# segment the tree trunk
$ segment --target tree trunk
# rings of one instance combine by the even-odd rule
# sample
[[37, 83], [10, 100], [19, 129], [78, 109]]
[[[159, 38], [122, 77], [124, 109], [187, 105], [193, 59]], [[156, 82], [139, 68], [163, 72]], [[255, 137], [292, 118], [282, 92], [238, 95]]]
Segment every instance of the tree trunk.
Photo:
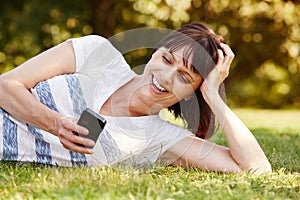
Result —
[[91, 1], [92, 11], [92, 17], [91, 21], [93, 28], [93, 32], [94, 34], [98, 34], [105, 37], [109, 37], [113, 35], [116, 22], [116, 18], [114, 12], [115, 0], [89, 0]]

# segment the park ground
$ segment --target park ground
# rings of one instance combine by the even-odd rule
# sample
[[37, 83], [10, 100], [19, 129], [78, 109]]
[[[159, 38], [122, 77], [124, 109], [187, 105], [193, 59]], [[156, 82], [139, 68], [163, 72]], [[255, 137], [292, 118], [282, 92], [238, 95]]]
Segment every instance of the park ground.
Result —
[[[121, 199], [170, 199], [273, 199], [300, 199], [300, 110], [266, 110], [244, 109], [234, 109], [235, 113], [244, 121], [254, 134], [261, 145], [270, 161], [274, 172], [261, 175], [245, 174], [223, 174], [215, 172], [206, 172], [196, 169], [186, 169], [174, 167], [160, 167], [153, 169], [142, 170], [140, 169], [130, 169], [128, 170], [104, 167], [88, 168], [71, 168], [43, 166], [32, 164], [9, 163], [5, 162], [0, 163], [0, 199]], [[227, 145], [221, 133], [213, 139], [218, 143]]]

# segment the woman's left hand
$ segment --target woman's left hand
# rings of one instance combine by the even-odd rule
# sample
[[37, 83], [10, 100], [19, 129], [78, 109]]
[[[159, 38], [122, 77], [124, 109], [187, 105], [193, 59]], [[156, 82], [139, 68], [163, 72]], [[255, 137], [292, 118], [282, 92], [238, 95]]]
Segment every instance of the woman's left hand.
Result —
[[227, 44], [221, 43], [221, 46], [223, 50], [225, 54], [225, 56], [222, 51], [222, 50], [218, 49], [218, 56], [219, 58], [217, 63], [213, 70], [212, 70], [203, 82], [200, 88], [204, 98], [209, 105], [211, 102], [211, 97], [218, 93], [219, 87], [222, 82], [226, 79], [229, 74], [229, 72], [230, 66], [234, 58], [234, 54], [231, 49]]
[[78, 133], [86, 135], [88, 134], [88, 130], [85, 128], [77, 124], [78, 119], [74, 119], [69, 117], [61, 117], [58, 123], [57, 137], [58, 136], [61, 143], [65, 148], [76, 152], [87, 154], [92, 154], [93, 150], [88, 147], [94, 147], [95, 144], [93, 140], [82, 137], [75, 133]]

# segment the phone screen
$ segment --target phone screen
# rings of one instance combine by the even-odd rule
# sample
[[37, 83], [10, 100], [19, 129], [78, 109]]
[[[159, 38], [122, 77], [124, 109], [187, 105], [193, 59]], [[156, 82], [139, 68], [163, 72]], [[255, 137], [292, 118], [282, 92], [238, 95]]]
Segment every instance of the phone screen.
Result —
[[96, 144], [96, 142], [100, 134], [103, 130], [105, 126], [106, 122], [106, 120], [101, 116], [99, 114], [88, 108], [87, 109], [83, 111], [78, 121], [78, 125], [80, 125], [88, 129], [89, 133], [88, 135], [84, 135], [76, 133], [75, 134], [79, 135], [82, 137], [88, 138], [93, 140]]

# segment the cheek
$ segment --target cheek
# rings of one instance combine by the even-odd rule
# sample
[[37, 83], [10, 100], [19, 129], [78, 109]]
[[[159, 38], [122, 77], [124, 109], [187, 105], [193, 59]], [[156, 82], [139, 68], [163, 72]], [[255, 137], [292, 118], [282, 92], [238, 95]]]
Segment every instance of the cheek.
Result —
[[178, 99], [181, 99], [186, 97], [193, 93], [195, 89], [194, 89], [192, 85], [188, 85], [180, 83], [176, 84], [173, 90], [174, 95], [177, 96]]
[[193, 90], [195, 90], [199, 88], [203, 81], [202, 77], [200, 75], [197, 80], [193, 85], [192, 83]]
[[157, 70], [158, 67], [159, 69], [162, 65], [162, 63], [157, 60], [152, 58], [152, 59], [149, 60], [145, 66], [144, 71], [145, 72], [147, 71], [148, 72], [152, 70]]

